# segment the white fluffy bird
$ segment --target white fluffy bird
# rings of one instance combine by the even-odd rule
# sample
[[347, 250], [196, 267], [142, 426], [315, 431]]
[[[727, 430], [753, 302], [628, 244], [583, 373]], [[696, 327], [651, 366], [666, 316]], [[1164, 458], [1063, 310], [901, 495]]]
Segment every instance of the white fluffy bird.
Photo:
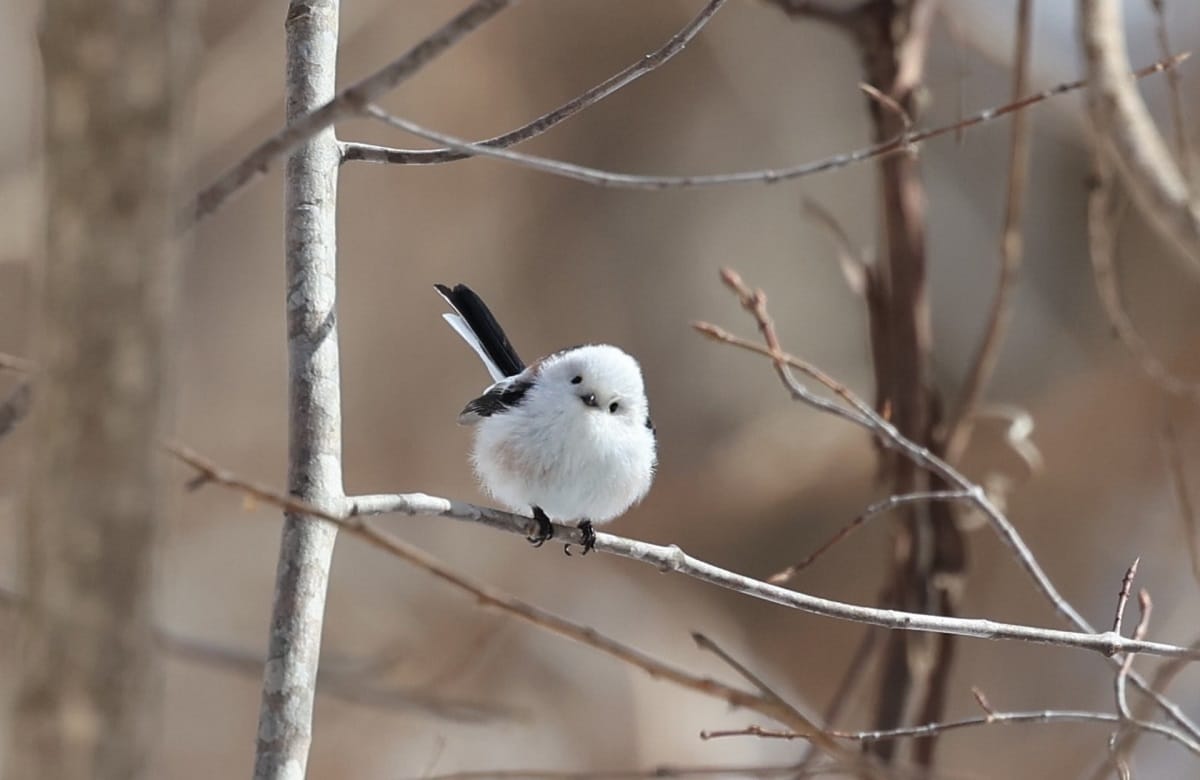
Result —
[[455, 311], [442, 316], [481, 358], [495, 382], [466, 406], [459, 417], [460, 424], [475, 426], [473, 457], [474, 470], [488, 494], [515, 512], [531, 509], [540, 529], [530, 540], [538, 547], [553, 535], [550, 519], [577, 523], [584, 536], [584, 554], [594, 546], [593, 523], [604, 523], [624, 513], [648, 493], [656, 464], [656, 443], [639, 363], [624, 351], [610, 345], [587, 345], [561, 350], [525, 366], [483, 300], [462, 283], [452, 288], [439, 284], [434, 287]]

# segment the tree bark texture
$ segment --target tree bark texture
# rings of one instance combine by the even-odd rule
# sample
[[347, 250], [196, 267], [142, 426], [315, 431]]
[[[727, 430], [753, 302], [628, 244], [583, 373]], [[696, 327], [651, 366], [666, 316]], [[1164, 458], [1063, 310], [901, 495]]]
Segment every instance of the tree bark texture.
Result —
[[[340, 383], [336, 315], [336, 194], [340, 154], [333, 128], [325, 129], [288, 158], [285, 189], [285, 222], [289, 364], [289, 491], [315, 506], [337, 510], [343, 500], [341, 449]], [[335, 527], [311, 518], [289, 514], [284, 520], [258, 730], [255, 777], [261, 780], [299, 779], [305, 775], [312, 734], [312, 715], [327, 586], [335, 539]], [[339, 0], [291, 0], [286, 17], [287, 63], [287, 120], [292, 122], [335, 97]]]

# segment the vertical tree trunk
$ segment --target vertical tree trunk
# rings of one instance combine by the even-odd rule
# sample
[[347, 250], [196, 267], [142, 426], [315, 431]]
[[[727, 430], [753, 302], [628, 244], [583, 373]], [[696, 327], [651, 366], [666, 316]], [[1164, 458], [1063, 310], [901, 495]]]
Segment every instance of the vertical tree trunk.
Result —
[[28, 602], [23, 613], [21, 673], [10, 737], [8, 776], [16, 778], [134, 778], [146, 776], [159, 718], [158, 668], [151, 624], [151, 591], [156, 531], [164, 517], [163, 459], [158, 449], [169, 404], [170, 376], [167, 345], [176, 259], [172, 236], [178, 120], [193, 61], [194, 13], [191, 2], [170, 0], [46, 0], [40, 37], [45, 79], [46, 251], [38, 291], [35, 353], [40, 370], [34, 391], [32, 453], [21, 554]]
[[[336, 511], [342, 501], [340, 384], [336, 319], [336, 192], [340, 152], [332, 127], [320, 133], [289, 157], [286, 174], [285, 220], [289, 362], [289, 490], [307, 502]], [[255, 777], [261, 780], [304, 777], [312, 734], [312, 713], [327, 585], [335, 538], [334, 527], [309, 518], [287, 515], [282, 536], [259, 723]], [[329, 101], [335, 95], [339, 0], [291, 0], [286, 19], [287, 57], [287, 117], [290, 122]]]

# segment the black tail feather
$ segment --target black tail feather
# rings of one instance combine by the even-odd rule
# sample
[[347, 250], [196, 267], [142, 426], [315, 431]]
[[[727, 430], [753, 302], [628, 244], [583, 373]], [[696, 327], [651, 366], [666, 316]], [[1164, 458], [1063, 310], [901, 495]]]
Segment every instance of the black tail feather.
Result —
[[487, 306], [477, 294], [464, 284], [457, 284], [452, 289], [442, 284], [435, 284], [435, 288], [454, 308], [474, 332], [491, 359], [506, 376], [511, 376], [521, 373], [525, 368], [525, 364], [511, 344], [503, 330]]

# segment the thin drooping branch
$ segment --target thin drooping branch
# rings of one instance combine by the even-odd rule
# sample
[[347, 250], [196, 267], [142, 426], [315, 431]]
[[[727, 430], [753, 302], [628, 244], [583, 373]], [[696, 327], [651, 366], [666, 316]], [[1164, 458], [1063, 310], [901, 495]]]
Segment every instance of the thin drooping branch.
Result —
[[[727, 0], [709, 0], [699, 13], [674, 35], [660, 48], [644, 56], [618, 73], [551, 111], [518, 128], [486, 140], [473, 142], [477, 145], [494, 148], [507, 148], [539, 136], [558, 124], [603, 100], [643, 76], [663, 65], [686, 47], [724, 4]], [[356, 142], [342, 142], [343, 160], [406, 165], [423, 165], [459, 161], [473, 156], [465, 152], [448, 148], [425, 150], [399, 149]]]
[[[665, 572], [674, 572], [751, 597], [814, 614], [892, 629], [932, 632], [996, 640], [1011, 640], [1085, 649], [1107, 656], [1128, 652], [1200, 660], [1200, 651], [1164, 643], [1130, 639], [1107, 632], [1074, 632], [978, 619], [950, 618], [848, 604], [787, 589], [724, 569], [688, 555], [676, 545], [662, 546], [597, 531], [594, 550], [645, 563]], [[363, 520], [364, 515], [391, 514], [445, 517], [479, 524], [525, 537], [538, 529], [533, 518], [419, 493], [347, 497], [340, 509], [324, 510], [239, 478], [185, 447], [171, 444], [169, 451], [198, 472], [201, 483], [208, 481], [233, 488], [265, 504], [283, 508], [289, 512], [315, 516], [415, 564], [441, 578], [462, 588], [462, 578], [426, 553], [404, 543]], [[577, 527], [553, 524], [551, 538], [571, 544], [582, 544], [583, 534]]]
[[[288, 391], [288, 492], [317, 507], [337, 507], [343, 498], [341, 450], [341, 402], [336, 300], [336, 200], [340, 154], [332, 126], [307, 139], [287, 160], [284, 199], [287, 334], [289, 362]], [[312, 738], [312, 714], [319, 663], [325, 600], [337, 529], [301, 513], [290, 512], [285, 515], [279, 550], [256, 745], [254, 780], [290, 780], [304, 775]], [[329, 103], [335, 91], [340, 0], [290, 0], [286, 21], [286, 110], [289, 123], [306, 123], [314, 110]]]
[[[261, 143], [250, 153], [199, 193], [193, 208], [182, 217], [182, 227], [187, 227], [217, 210], [230, 197], [255, 178], [265, 173], [276, 160], [340, 120], [356, 115], [366, 105], [394, 88], [504, 9], [514, 4], [517, 0], [474, 0], [471, 5], [388, 65], [324, 100], [307, 107], [303, 114], [295, 115], [285, 127]], [[308, 13], [303, 4], [292, 4], [301, 13]]]
[[1174, 426], [1168, 423], [1163, 430], [1163, 448], [1168, 470], [1169, 478], [1175, 495], [1192, 569], [1193, 579], [1200, 585], [1200, 516], [1192, 496], [1188, 473]]
[[1117, 170], [1120, 179], [1146, 218], [1164, 238], [1175, 244], [1190, 261], [1188, 268], [1200, 272], [1200, 205], [1192, 201], [1187, 183], [1130, 77], [1120, 4], [1117, 0], [1080, 0], [1080, 28], [1083, 52], [1088, 72], [1088, 106], [1092, 127], [1098, 138], [1101, 151]]
[[[1084, 80], [1064, 83], [1005, 105], [980, 111], [952, 124], [925, 130], [913, 131], [865, 148], [811, 162], [778, 168], [705, 175], [653, 176], [618, 173], [503, 149], [477, 145], [464, 139], [431, 130], [403, 118], [395, 116], [372, 104], [364, 106], [362, 112], [396, 128], [467, 155], [498, 159], [548, 173], [578, 180], [598, 186], [654, 190], [748, 184], [770, 184], [838, 169], [863, 161], [911, 151], [925, 141], [985, 123], [1057, 96], [1083, 88]], [[1133, 77], [1142, 78], [1176, 66], [1189, 55], [1181, 54], [1136, 71]]]
[[[952, 463], [959, 462], [970, 440], [975, 412], [994, 373], [1012, 314], [1012, 299], [1022, 262], [1023, 246], [1021, 220], [1029, 163], [1029, 112], [1019, 112], [1013, 116], [1010, 134], [1009, 160], [1004, 218], [1000, 244], [1000, 271], [983, 338], [977, 349], [963, 386], [956, 410], [946, 429], [942, 451], [946, 460]], [[1011, 88], [1012, 100], [1027, 92], [1032, 38], [1032, 0], [1019, 0]]]
[[1101, 305], [1109, 322], [1121, 343], [1136, 360], [1146, 377], [1157, 387], [1167, 394], [1200, 403], [1200, 381], [1189, 380], [1177, 375], [1152, 350], [1138, 331], [1124, 305], [1116, 268], [1117, 244], [1117, 229], [1121, 221], [1110, 163], [1098, 149], [1093, 152], [1093, 180], [1087, 203], [1087, 224], [1088, 246], [1094, 280]]
[[827, 764], [808, 769], [792, 763], [779, 765], [753, 765], [705, 766], [661, 765], [642, 770], [581, 770], [577, 771], [534, 769], [529, 768], [506, 770], [493, 769], [473, 771], [469, 770], [442, 774], [425, 774], [411, 780], [653, 780], [661, 778], [687, 778], [706, 777], [729, 778], [787, 778], [791, 780], [834, 776], [855, 772], [855, 764]]

